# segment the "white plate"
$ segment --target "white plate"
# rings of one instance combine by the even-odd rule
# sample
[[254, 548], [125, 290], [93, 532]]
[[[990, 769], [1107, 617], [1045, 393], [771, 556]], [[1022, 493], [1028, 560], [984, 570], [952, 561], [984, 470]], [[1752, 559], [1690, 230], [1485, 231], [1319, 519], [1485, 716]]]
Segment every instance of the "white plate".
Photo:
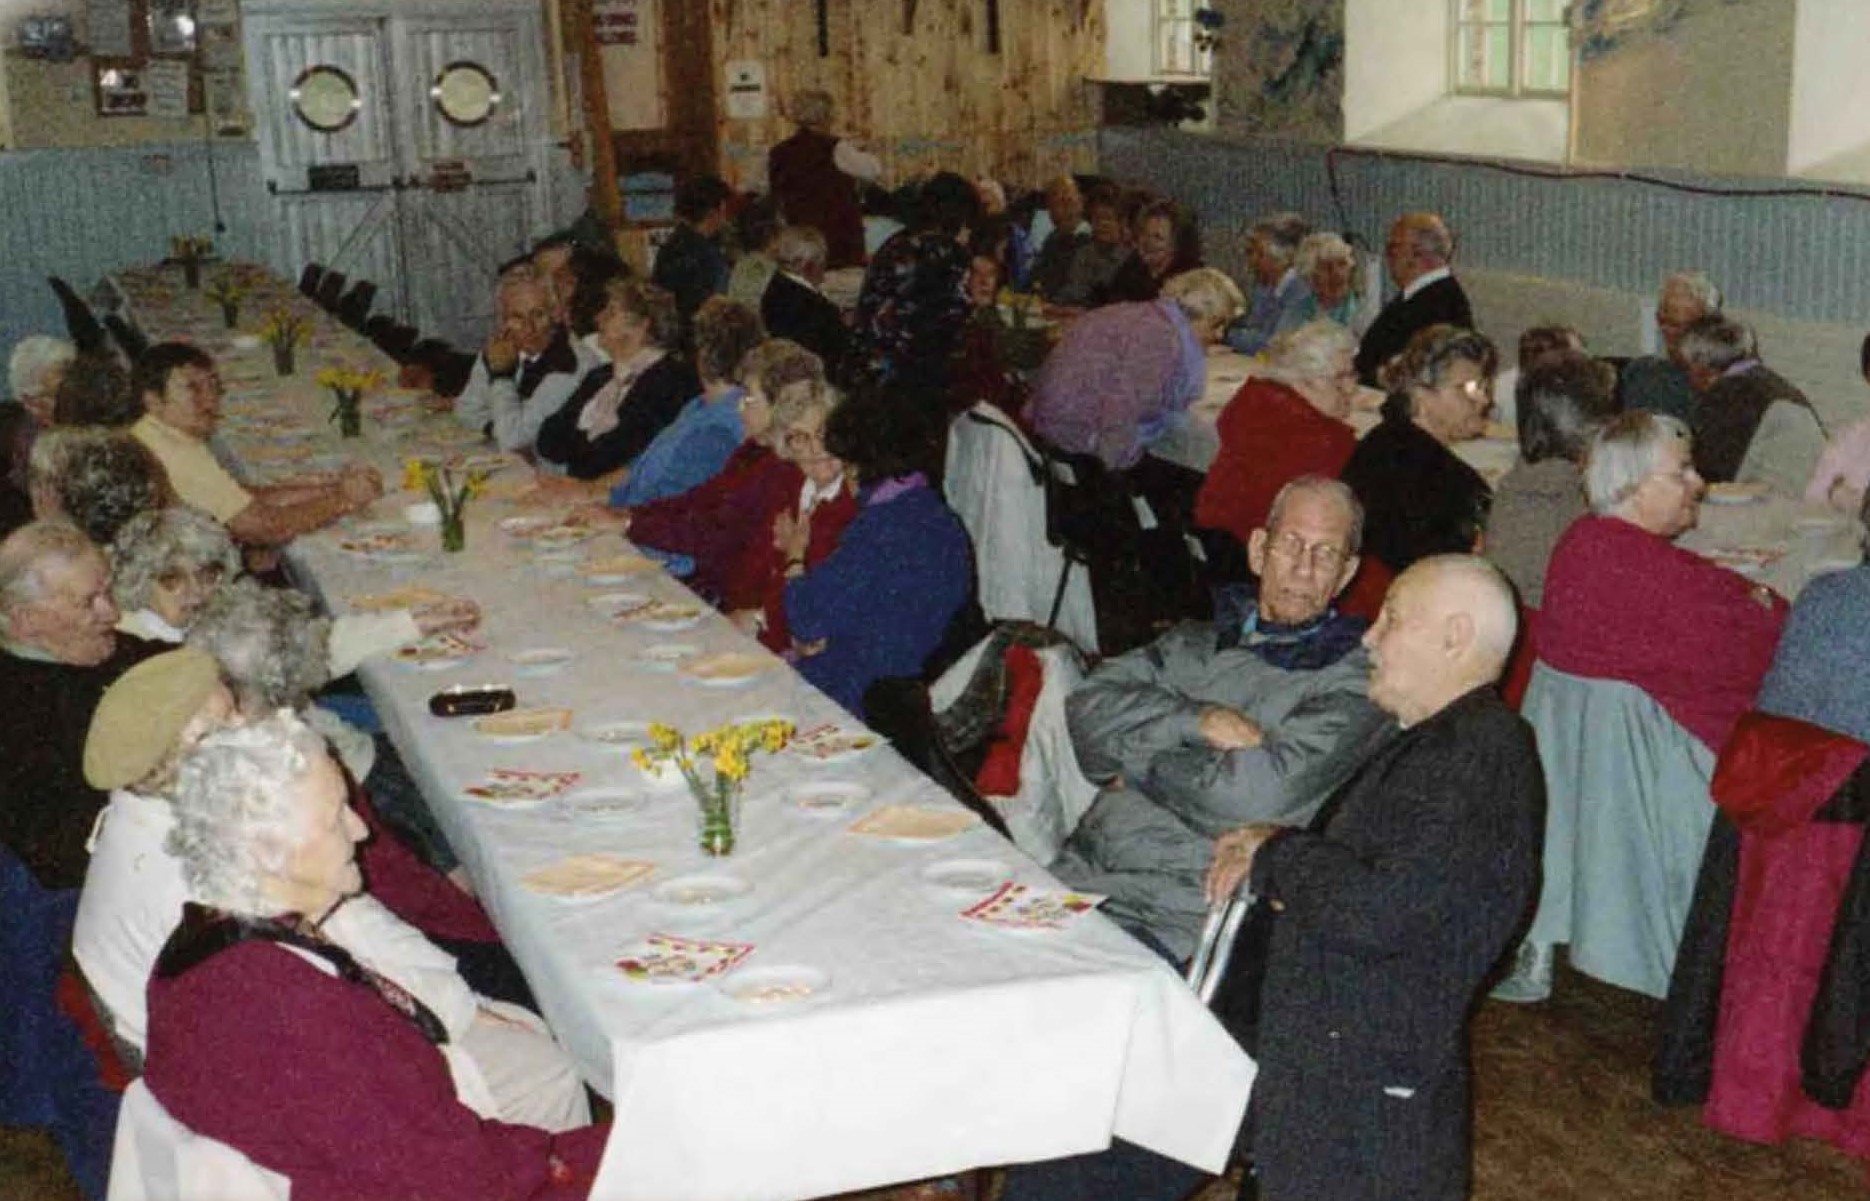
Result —
[[711, 908], [737, 900], [751, 891], [753, 885], [739, 877], [722, 874], [697, 874], [669, 880], [656, 887], [651, 895], [654, 900], [665, 905], [695, 909]]
[[651, 602], [651, 598], [646, 594], [638, 592], [618, 591], [597, 594], [586, 598], [585, 602], [588, 607], [603, 612], [613, 614], [619, 611], [633, 609]]
[[763, 678], [774, 668], [775, 663], [767, 657], [745, 652], [729, 651], [685, 665], [681, 670], [685, 677], [702, 686], [717, 688], [730, 688], [743, 687]]
[[584, 818], [603, 819], [633, 816], [641, 811], [646, 799], [639, 793], [629, 788], [611, 786], [582, 789], [565, 795], [561, 809], [563, 816], [571, 819]]
[[834, 781], [823, 781], [794, 787], [786, 793], [786, 802], [795, 812], [814, 817], [841, 817], [869, 799], [872, 794], [868, 788], [855, 783]]
[[726, 996], [748, 1007], [770, 1011], [798, 1004], [829, 991], [832, 977], [820, 969], [804, 965], [771, 965], [737, 969], [718, 979], [715, 986]]
[[574, 657], [571, 649], [560, 647], [541, 647], [519, 651], [507, 656], [515, 668], [515, 674], [522, 677], [540, 677], [554, 674], [568, 665]]
[[542, 515], [523, 515], [506, 518], [498, 524], [501, 531], [511, 537], [522, 539], [534, 537], [541, 531], [559, 524], [555, 518]]
[[618, 721], [587, 726], [579, 729], [579, 737], [586, 741], [619, 751], [626, 752], [650, 745], [649, 723], [634, 721]]
[[1768, 493], [1763, 489], [1757, 489], [1750, 485], [1716, 484], [1708, 487], [1703, 497], [1703, 503], [1720, 506], [1743, 505], [1760, 503], [1767, 499]]
[[638, 662], [648, 670], [674, 672], [682, 662], [701, 654], [701, 647], [692, 644], [669, 643], [647, 648], [637, 655]]
[[930, 864], [921, 874], [924, 882], [945, 892], [986, 897], [1012, 878], [1007, 866], [999, 861], [984, 859], [952, 859]]

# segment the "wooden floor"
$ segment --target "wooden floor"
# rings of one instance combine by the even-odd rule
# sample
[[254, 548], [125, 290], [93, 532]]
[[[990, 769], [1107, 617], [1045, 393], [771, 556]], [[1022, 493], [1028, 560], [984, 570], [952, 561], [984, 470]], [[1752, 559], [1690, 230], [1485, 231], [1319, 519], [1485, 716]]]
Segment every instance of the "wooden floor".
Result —
[[[1715, 1134], [1701, 1125], [1696, 1109], [1658, 1109], [1648, 1098], [1647, 1064], [1656, 1003], [1561, 970], [1553, 1000], [1533, 1007], [1486, 1003], [1475, 1026], [1476, 1094], [1475, 1201], [1734, 1201], [1782, 1198], [1799, 1201], [1863, 1201], [1870, 1193], [1865, 1168], [1819, 1143], [1760, 1148]], [[79, 1201], [55, 1148], [40, 1134], [0, 1129], [0, 1201]]]

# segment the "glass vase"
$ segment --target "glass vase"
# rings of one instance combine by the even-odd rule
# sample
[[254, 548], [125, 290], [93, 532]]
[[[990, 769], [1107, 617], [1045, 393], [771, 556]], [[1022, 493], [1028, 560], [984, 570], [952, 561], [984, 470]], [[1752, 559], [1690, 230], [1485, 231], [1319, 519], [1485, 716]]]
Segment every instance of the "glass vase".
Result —
[[231, 330], [237, 327], [239, 315], [239, 307], [237, 303], [230, 301], [223, 301], [220, 305], [226, 328]]
[[718, 858], [732, 855], [736, 844], [740, 795], [740, 786], [717, 778], [696, 792], [699, 827], [699, 847], [704, 855]]
[[276, 342], [273, 346], [273, 359], [276, 372], [279, 376], [289, 376], [295, 373], [295, 346], [290, 343], [280, 344]]
[[360, 437], [362, 428], [361, 397], [352, 397], [339, 392], [335, 414], [341, 437], [346, 439]]
[[459, 553], [465, 549], [465, 515], [463, 511], [448, 512], [444, 511], [440, 526], [442, 551], [449, 553]]
[[201, 283], [201, 263], [199, 259], [191, 257], [184, 257], [181, 262], [184, 280], [186, 287], [191, 290], [198, 289]]

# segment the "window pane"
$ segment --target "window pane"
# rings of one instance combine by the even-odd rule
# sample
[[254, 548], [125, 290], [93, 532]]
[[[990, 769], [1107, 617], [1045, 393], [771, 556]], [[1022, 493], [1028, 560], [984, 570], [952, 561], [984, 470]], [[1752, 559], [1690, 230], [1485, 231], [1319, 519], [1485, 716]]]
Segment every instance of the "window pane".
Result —
[[1562, 23], [1568, 0], [1525, 0], [1525, 19], [1530, 22], [1549, 22]]
[[1457, 87], [1463, 89], [1508, 90], [1511, 85], [1511, 63], [1510, 58], [1511, 28], [1505, 25], [1474, 25], [1461, 27], [1457, 68], [1458, 72]]
[[1507, 22], [1511, 21], [1512, 0], [1458, 0], [1456, 11], [1458, 20], [1465, 22]]
[[1522, 89], [1530, 91], [1567, 91], [1570, 59], [1567, 31], [1563, 26], [1535, 26], [1527, 28]]

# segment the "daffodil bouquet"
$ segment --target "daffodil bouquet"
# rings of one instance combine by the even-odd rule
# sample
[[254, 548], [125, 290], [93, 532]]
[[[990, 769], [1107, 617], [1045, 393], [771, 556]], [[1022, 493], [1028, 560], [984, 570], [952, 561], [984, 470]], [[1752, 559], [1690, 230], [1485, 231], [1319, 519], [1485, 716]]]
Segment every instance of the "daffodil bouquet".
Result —
[[359, 436], [361, 432], [362, 400], [368, 392], [383, 385], [384, 377], [380, 372], [359, 370], [349, 367], [327, 367], [318, 373], [316, 379], [318, 384], [331, 390], [335, 399], [335, 405], [329, 419], [339, 423], [341, 436], [347, 438]]
[[[680, 773], [701, 810], [700, 848], [706, 855], [723, 856], [733, 853], [740, 793], [750, 772], [754, 752], [777, 753], [789, 743], [795, 731], [793, 723], [778, 718], [726, 725], [688, 738], [671, 726], [653, 722], [649, 728], [650, 745], [636, 749], [631, 756], [638, 769], [650, 774], [672, 767]], [[704, 767], [711, 768], [711, 777], [704, 775]]]
[[232, 329], [237, 326], [240, 305], [251, 289], [251, 285], [237, 272], [228, 270], [217, 273], [204, 290], [207, 297], [219, 305], [227, 328]]
[[443, 550], [452, 553], [465, 549], [465, 515], [469, 501], [481, 495], [484, 490], [487, 476], [485, 472], [467, 470], [458, 473], [452, 467], [422, 458], [410, 458], [405, 461], [403, 487], [407, 491], [425, 490], [439, 512]]
[[260, 338], [272, 347], [276, 371], [280, 376], [291, 375], [294, 371], [294, 355], [296, 347], [307, 340], [310, 330], [310, 322], [308, 318], [284, 305], [275, 305], [267, 314], [259, 331]]
[[200, 264], [213, 252], [212, 238], [188, 236], [171, 236], [169, 260], [182, 266], [186, 285], [191, 289], [200, 288]]

